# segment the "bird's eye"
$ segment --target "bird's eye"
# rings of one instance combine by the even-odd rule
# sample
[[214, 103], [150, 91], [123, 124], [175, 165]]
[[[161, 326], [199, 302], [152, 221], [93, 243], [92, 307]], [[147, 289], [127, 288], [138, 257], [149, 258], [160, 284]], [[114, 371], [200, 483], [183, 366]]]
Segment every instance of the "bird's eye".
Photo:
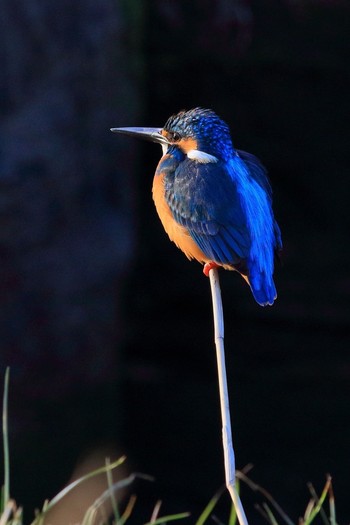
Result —
[[169, 131], [168, 136], [172, 143], [173, 142], [177, 142], [181, 140], [181, 135], [177, 132], [170, 132]]

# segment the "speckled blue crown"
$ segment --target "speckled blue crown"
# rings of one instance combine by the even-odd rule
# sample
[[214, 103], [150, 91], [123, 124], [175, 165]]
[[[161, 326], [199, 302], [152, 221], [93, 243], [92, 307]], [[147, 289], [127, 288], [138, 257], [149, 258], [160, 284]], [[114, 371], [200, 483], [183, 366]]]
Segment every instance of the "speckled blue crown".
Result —
[[164, 127], [165, 130], [178, 133], [184, 138], [194, 138], [197, 142], [197, 149], [216, 156], [224, 160], [228, 160], [233, 154], [233, 146], [229, 129], [226, 123], [216, 115], [214, 111], [198, 107], [187, 111], [184, 110], [170, 117], [167, 121]]

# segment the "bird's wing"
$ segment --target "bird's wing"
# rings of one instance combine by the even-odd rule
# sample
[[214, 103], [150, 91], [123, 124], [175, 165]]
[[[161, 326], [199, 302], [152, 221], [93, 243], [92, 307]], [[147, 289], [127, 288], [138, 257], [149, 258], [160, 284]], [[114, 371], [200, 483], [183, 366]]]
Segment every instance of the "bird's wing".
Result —
[[[257, 157], [247, 152], [241, 150], [237, 150], [238, 155], [244, 162], [249, 171], [250, 176], [264, 189], [269, 199], [270, 205], [272, 205], [272, 190], [266, 169]], [[274, 220], [275, 253], [278, 258], [282, 249], [282, 243], [281, 232], [279, 227], [276, 221]]]
[[241, 150], [237, 150], [238, 157], [242, 159], [248, 169], [250, 176], [264, 189], [270, 200], [270, 203], [272, 200], [272, 189], [267, 174], [267, 170], [257, 157], [250, 153]]
[[165, 181], [165, 197], [169, 207], [176, 221], [187, 228], [189, 233], [207, 257], [219, 263], [226, 264], [237, 264], [241, 259], [245, 259], [249, 255], [250, 238], [245, 214], [236, 185], [232, 177], [222, 162], [204, 164], [187, 159], [180, 163], [175, 172], [169, 173]]

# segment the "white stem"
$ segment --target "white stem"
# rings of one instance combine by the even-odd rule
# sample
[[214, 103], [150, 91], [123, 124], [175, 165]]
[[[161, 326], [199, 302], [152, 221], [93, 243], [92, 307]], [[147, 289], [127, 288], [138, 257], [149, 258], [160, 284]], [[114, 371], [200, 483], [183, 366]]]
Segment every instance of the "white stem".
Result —
[[222, 422], [222, 430], [224, 458], [226, 486], [231, 496], [240, 525], [248, 525], [244, 510], [235, 485], [235, 458], [232, 440], [231, 421], [230, 415], [229, 400], [225, 362], [224, 341], [224, 329], [223, 310], [218, 271], [216, 268], [211, 268], [209, 272], [211, 290], [213, 307], [215, 343], [216, 349], [218, 373], [221, 412]]

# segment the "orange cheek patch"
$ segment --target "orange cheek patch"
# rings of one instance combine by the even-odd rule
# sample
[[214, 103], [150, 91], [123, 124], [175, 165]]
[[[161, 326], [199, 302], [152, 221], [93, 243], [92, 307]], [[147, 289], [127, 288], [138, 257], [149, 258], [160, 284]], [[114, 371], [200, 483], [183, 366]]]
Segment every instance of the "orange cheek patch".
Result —
[[195, 150], [196, 150], [198, 145], [197, 140], [196, 142], [195, 138], [189, 137], [190, 138], [182, 139], [180, 140], [178, 144], [179, 146], [186, 155], [188, 151]]

